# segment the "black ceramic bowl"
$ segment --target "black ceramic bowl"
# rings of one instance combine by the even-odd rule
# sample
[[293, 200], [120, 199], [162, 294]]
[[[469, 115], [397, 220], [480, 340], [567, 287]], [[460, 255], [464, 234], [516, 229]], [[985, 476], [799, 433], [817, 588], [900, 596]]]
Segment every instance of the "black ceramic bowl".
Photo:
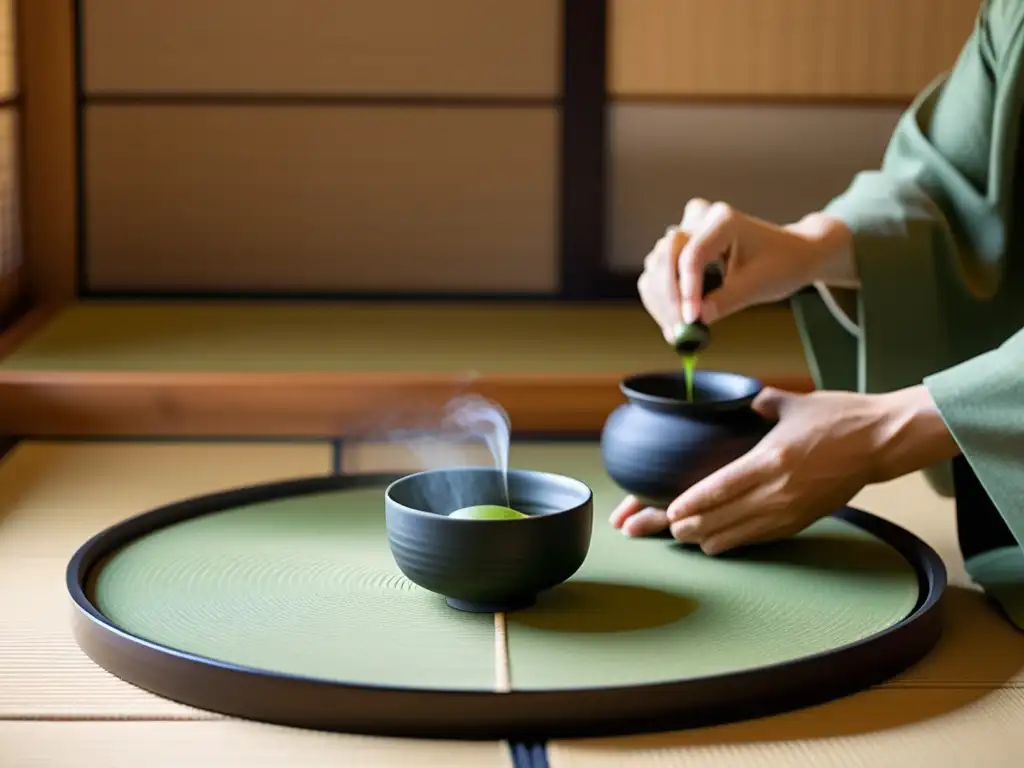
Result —
[[601, 440], [602, 461], [609, 476], [624, 490], [652, 506], [663, 508], [690, 486], [744, 454], [760, 441], [773, 425], [751, 409], [751, 403], [764, 386], [756, 379], [739, 374], [718, 371], [700, 370], [694, 374], [694, 401], [688, 400], [683, 371], [645, 373], [626, 378], [620, 386], [628, 401], [611, 413], [605, 424]]
[[486, 466], [432, 470], [409, 475], [389, 485], [385, 495], [386, 528], [391, 551], [400, 570], [415, 584], [446, 597], [448, 604], [461, 610], [480, 612], [511, 611], [531, 606], [539, 593], [565, 581], [581, 567], [589, 551], [592, 529], [592, 490], [585, 484], [569, 477], [514, 468], [508, 471], [509, 506], [529, 517], [515, 520], [466, 520], [446, 516], [456, 509], [479, 504], [506, 505], [500, 471]]

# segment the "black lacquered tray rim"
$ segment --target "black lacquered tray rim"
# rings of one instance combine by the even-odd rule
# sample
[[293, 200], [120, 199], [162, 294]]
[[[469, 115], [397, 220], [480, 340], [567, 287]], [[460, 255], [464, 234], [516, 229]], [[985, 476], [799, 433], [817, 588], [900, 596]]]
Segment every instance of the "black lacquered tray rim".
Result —
[[920, 590], [917, 604], [902, 621], [857, 642], [788, 662], [702, 678], [623, 686], [506, 692], [423, 689], [339, 683], [243, 667], [198, 656], [137, 637], [111, 623], [88, 597], [89, 574], [118, 548], [142, 535], [198, 516], [287, 497], [375, 487], [383, 488], [403, 475], [378, 473], [317, 476], [243, 487], [179, 501], [124, 520], [96, 534], [76, 551], [66, 570], [66, 585], [74, 604], [73, 629], [80, 648], [100, 667], [137, 687], [197, 709], [274, 724], [369, 735], [424, 738], [537, 740], [607, 736], [700, 727], [775, 714], [818, 704], [878, 685], [914, 665], [934, 647], [942, 631], [941, 600], [948, 580], [942, 559], [930, 546], [909, 531], [863, 510], [847, 507], [833, 515], [892, 545], [915, 569]]

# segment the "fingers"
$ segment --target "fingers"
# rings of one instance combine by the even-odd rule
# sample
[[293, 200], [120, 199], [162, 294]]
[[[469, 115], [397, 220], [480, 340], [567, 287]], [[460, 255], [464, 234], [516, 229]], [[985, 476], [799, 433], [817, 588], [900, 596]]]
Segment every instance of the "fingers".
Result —
[[751, 403], [751, 408], [762, 417], [769, 420], [779, 420], [785, 407], [793, 397], [791, 393], [784, 392], [771, 387], [765, 387], [758, 394]]
[[692, 198], [685, 206], [680, 228], [686, 235], [691, 235], [700, 225], [706, 216], [711, 205], [707, 200], [700, 198]]
[[710, 204], [702, 199], [696, 198], [689, 201], [684, 210], [682, 221], [678, 227], [669, 227], [645, 258], [643, 272], [638, 283], [638, 290], [645, 307], [663, 329], [667, 340], [671, 341], [671, 335], [681, 316], [678, 267], [680, 254], [688, 239], [688, 233], [699, 227]]
[[659, 295], [659, 289], [652, 277], [652, 273], [644, 270], [637, 282], [637, 290], [644, 308], [647, 313], [658, 325], [661, 329], [666, 341], [672, 341], [669, 337], [669, 327], [665, 320], [664, 304]]
[[[740, 299], [758, 291], [756, 283], [746, 290], [724, 291], [724, 286], [707, 297], [703, 297], [705, 268], [718, 259], [727, 260], [741, 234], [739, 230], [746, 218], [723, 202], [710, 203], [702, 198], [694, 198], [687, 203], [680, 225], [669, 229], [657, 242], [644, 260], [644, 270], [638, 283], [638, 290], [645, 308], [661, 327], [666, 339], [671, 342], [673, 332], [679, 321], [692, 322], [701, 319], [709, 323], [741, 307]], [[735, 279], [728, 269], [728, 285]]]
[[648, 507], [632, 496], [627, 496], [612, 513], [609, 520], [613, 527], [620, 529], [628, 536], [646, 536], [663, 531], [668, 528], [668, 521], [664, 511]]
[[695, 322], [700, 318], [703, 299], [704, 270], [706, 266], [728, 252], [737, 236], [737, 223], [741, 217], [729, 206], [724, 203], [714, 203], [707, 207], [698, 225], [691, 234], [687, 243], [682, 249], [678, 258], [679, 287], [682, 318], [684, 322]]
[[679, 542], [698, 544], [706, 554], [713, 555], [753, 543], [783, 538], [799, 529], [795, 522], [798, 518], [791, 510], [780, 507], [772, 501], [777, 489], [773, 487], [760, 486], [710, 513], [687, 517], [670, 525], [672, 536]]
[[669, 522], [664, 511], [650, 507], [646, 507], [639, 512], [626, 520], [621, 529], [623, 533], [631, 537], [649, 536], [666, 530], [669, 526]]
[[760, 484], [772, 481], [776, 477], [775, 462], [768, 459], [767, 452], [756, 446], [754, 449], [693, 485], [671, 503], [666, 511], [668, 519], [674, 523], [690, 516], [700, 515], [717, 510]]
[[679, 317], [678, 294], [675, 268], [676, 258], [673, 252], [673, 242], [675, 238], [675, 230], [669, 230], [655, 245], [645, 259], [644, 270], [637, 283], [638, 291], [644, 308], [660, 327], [667, 341], [671, 342], [671, 335]]
[[609, 521], [614, 528], [621, 528], [624, 522], [631, 516], [636, 514], [644, 508], [644, 505], [640, 502], [634, 496], [630, 495], [625, 498], [615, 509], [610, 516]]
[[666, 235], [666, 243], [665, 258], [659, 265], [661, 272], [657, 278], [662, 281], [666, 289], [668, 301], [668, 326], [672, 327], [677, 323], [680, 316], [680, 308], [679, 297], [676, 286], [678, 285], [678, 267], [679, 255], [687, 240], [687, 235], [675, 228], [670, 228]]
[[685, 517], [675, 522], [669, 522], [669, 528], [672, 535], [678, 542], [693, 543], [703, 544], [708, 538], [716, 535], [721, 531], [735, 526], [752, 514], [751, 507], [747, 499], [743, 498], [738, 502], [732, 502], [714, 510], [707, 514], [699, 514]]
[[732, 532], [751, 530], [751, 520], [768, 521], [761, 524], [771, 527], [773, 518], [770, 501], [772, 488], [770, 484], [755, 484], [743, 492], [718, 505], [681, 517], [670, 523], [670, 530], [674, 538], [680, 542], [697, 543], [706, 551], [709, 544], [719, 540], [724, 536], [728, 542]]
[[[717, 536], [733, 529], [746, 530], [744, 521], [751, 517], [764, 518], [770, 521], [773, 517], [769, 501], [778, 489], [779, 475], [776, 469], [777, 463], [771, 450], [757, 447], [694, 485], [674, 500], [665, 512], [673, 537], [681, 542], [699, 543], [706, 553], [710, 542], [718, 545]], [[732, 540], [727, 536], [725, 540], [728, 545]]]
[[724, 210], [716, 213], [719, 218], [716, 231], [697, 238], [691, 247], [711, 248], [728, 259], [727, 278], [720, 287], [706, 297], [703, 306], [703, 321], [712, 323], [752, 305], [784, 299], [809, 282], [807, 263], [814, 263], [814, 258], [806, 255], [809, 249], [805, 239], [784, 228], [754, 217]]
[[784, 538], [791, 534], [788, 527], [781, 525], [771, 517], [758, 515], [744, 520], [732, 526], [722, 529], [701, 542], [701, 548], [707, 555], [717, 555], [744, 546]]
[[[762, 258], [755, 258], [751, 260], [744, 260], [742, 268], [728, 271], [728, 276], [721, 286], [704, 297], [702, 308], [702, 320], [708, 324], [714, 323], [751, 305], [770, 298], [779, 265]], [[734, 242], [738, 246], [738, 238]]]

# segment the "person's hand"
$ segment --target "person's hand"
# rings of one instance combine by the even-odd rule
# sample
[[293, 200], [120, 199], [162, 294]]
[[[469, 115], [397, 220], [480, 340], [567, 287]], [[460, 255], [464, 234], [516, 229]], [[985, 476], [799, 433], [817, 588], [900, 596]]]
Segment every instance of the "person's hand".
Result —
[[841, 392], [788, 393], [767, 388], [753, 401], [754, 410], [777, 423], [751, 451], [689, 488], [664, 510], [645, 508], [634, 497], [627, 497], [612, 514], [610, 523], [630, 536], [645, 536], [669, 528], [676, 541], [698, 544], [706, 554], [716, 554], [751, 543], [788, 537], [843, 506], [867, 484], [886, 481], [955, 456], [959, 451], [924, 386], [882, 395], [865, 395]]
[[[710, 203], [699, 198], [687, 203], [681, 225], [668, 230], [646, 257], [638, 288], [643, 305], [661, 328], [666, 339], [670, 341], [678, 322], [693, 322], [700, 319], [707, 324], [752, 305], [785, 299], [809, 284], [820, 281], [838, 285], [855, 285], [850, 232], [840, 221], [815, 213], [790, 226], [781, 227], [744, 214], [723, 203]], [[725, 267], [723, 286], [702, 298], [705, 266], [719, 260]]]

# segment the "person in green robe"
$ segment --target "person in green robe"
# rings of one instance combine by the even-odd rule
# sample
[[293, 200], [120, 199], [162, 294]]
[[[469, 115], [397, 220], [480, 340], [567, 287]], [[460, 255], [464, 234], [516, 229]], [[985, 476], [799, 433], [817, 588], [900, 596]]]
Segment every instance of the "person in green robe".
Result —
[[[1017, 184], [1024, 153], [1018, 152], [1024, 99], [1024, 1], [983, 0], [974, 29], [953, 66], [920, 94], [898, 122], [879, 169], [858, 174], [846, 190], [820, 210], [784, 227], [763, 221], [721, 203], [691, 200], [678, 227], [687, 237], [664, 236], [647, 256], [639, 286], [641, 300], [669, 339], [679, 320], [713, 322], [755, 304], [791, 298], [817, 390], [807, 395], [765, 389], [753, 406], [778, 424], [754, 450], [686, 491], [665, 510], [646, 509], [630, 496], [613, 513], [610, 522], [632, 536], [670, 529], [675, 539], [698, 544], [711, 555], [756, 541], [791, 535], [850, 500], [862, 487], [923, 469], [937, 492], [956, 496], [960, 545], [970, 575], [996, 598], [1018, 626], [1024, 626], [1024, 185]], [[704, 265], [718, 258], [727, 264], [723, 286], [701, 298]]]

